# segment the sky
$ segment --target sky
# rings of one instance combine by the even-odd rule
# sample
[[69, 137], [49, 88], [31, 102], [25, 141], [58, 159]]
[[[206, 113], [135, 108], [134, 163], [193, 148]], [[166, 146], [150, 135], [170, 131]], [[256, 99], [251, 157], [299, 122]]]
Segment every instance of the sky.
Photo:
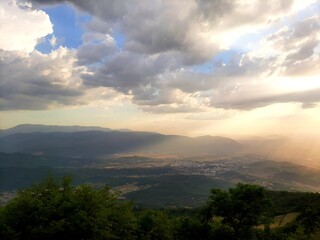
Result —
[[0, 0], [0, 128], [5, 129], [22, 123], [99, 126], [194, 136], [205, 135], [283, 135], [316, 134], [320, 132], [320, 0], [182, 0], [66, 0]]

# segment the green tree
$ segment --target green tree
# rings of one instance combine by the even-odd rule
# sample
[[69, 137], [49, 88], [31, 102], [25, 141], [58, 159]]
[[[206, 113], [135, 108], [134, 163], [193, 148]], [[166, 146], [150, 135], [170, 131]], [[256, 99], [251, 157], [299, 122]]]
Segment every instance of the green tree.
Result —
[[271, 203], [266, 196], [266, 192], [264, 188], [256, 185], [244, 184], [239, 184], [234, 188], [232, 188], [226, 191], [218, 189], [212, 189], [210, 197], [203, 213], [204, 218], [208, 221], [215, 221], [214, 219], [218, 217], [222, 217], [221, 224], [225, 229], [231, 230], [234, 239], [255, 239], [255, 226], [262, 224], [267, 224], [271, 222], [271, 219], [268, 213], [270, 211]]
[[71, 187], [71, 178], [64, 178], [61, 183], [56, 181], [52, 177], [48, 177], [44, 182], [22, 191], [17, 194], [19, 195], [1, 210], [1, 223], [3, 224], [0, 235], [1, 239], [105, 239], [134, 239], [135, 226], [135, 219], [131, 205], [127, 202], [119, 202], [116, 195], [111, 192], [109, 187], [95, 190], [92, 186], [84, 185], [77, 187]]
[[193, 240], [195, 239], [200, 240], [204, 240], [211, 239], [211, 236], [210, 227], [208, 224], [204, 224], [198, 219], [194, 217], [182, 217], [178, 218], [175, 226], [176, 230], [175, 236], [176, 235], [175, 239], [184, 240]]
[[167, 240], [174, 239], [173, 236], [173, 222], [165, 212], [158, 210], [146, 210], [142, 212], [138, 218], [138, 239], [145, 240]]

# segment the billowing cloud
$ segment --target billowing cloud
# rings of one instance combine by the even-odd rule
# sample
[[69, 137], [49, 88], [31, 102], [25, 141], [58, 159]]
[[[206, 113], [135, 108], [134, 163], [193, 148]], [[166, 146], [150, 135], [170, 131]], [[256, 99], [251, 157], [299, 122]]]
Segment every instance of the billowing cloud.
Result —
[[320, 76], [320, 53], [319, 49], [320, 43], [320, 18], [318, 14], [304, 19], [297, 21], [290, 25], [285, 26], [276, 32], [270, 34], [261, 40], [259, 48], [245, 54], [239, 59], [219, 68], [215, 73], [219, 73], [226, 83], [211, 91], [211, 105], [215, 107], [229, 109], [249, 109], [266, 106], [271, 104], [293, 102], [302, 103], [302, 107], [316, 107], [316, 103], [320, 101], [320, 82], [317, 80]]
[[[71, 51], [61, 48], [47, 55], [34, 50], [39, 40], [54, 31], [48, 15], [43, 11], [33, 9], [31, 4], [13, 0], [5, 0], [0, 2], [0, 102], [1, 110], [32, 109], [46, 109], [56, 105], [70, 105], [77, 104], [79, 96], [82, 94], [79, 88], [81, 80], [76, 77], [75, 60], [75, 51]], [[51, 44], [55, 44], [54, 35], [51, 40]]]
[[75, 51], [71, 51], [60, 47], [59, 49], [47, 55], [35, 51], [30, 54], [25, 54], [13, 51], [0, 51], [0, 70], [1, 74], [0, 83], [0, 105], [2, 110], [25, 109], [30, 109], [34, 110], [45, 109], [56, 106], [84, 104], [80, 98], [83, 94], [81, 88], [81, 80], [74, 66], [75, 60]]
[[43, 37], [53, 32], [53, 28], [48, 15], [44, 11], [31, 9], [31, 4], [24, 3], [13, 0], [2, 0], [0, 3], [0, 49], [5, 50], [10, 50], [31, 52], [34, 48], [39, 40]]
[[[183, 56], [186, 64], [190, 64], [199, 63], [211, 59], [214, 54], [217, 53], [222, 46], [226, 46], [226, 42], [232, 44], [231, 40], [237, 40], [231, 37], [238, 34], [241, 29], [241, 34], [248, 32], [254, 31], [286, 14], [290, 13], [294, 6], [294, 0], [270, 1], [266, 2], [255, 0], [246, 1], [196, 0], [181, 1], [175, 0], [132, 1], [116, 0], [103, 1], [99, 0], [90, 1], [80, 0], [70, 0], [70, 2], [80, 9], [90, 13], [104, 22], [104, 27], [101, 27], [101, 21], [94, 21], [89, 27], [98, 31], [111, 31], [110, 34], [114, 31], [119, 30], [125, 35], [127, 40], [124, 47], [130, 51], [147, 54], [152, 54], [170, 51], [175, 51]], [[54, 0], [43, 1], [35, 0], [32, 2], [45, 3], [58, 3], [64, 1]]]
[[80, 65], [92, 64], [103, 61], [103, 59], [104, 59], [116, 52], [116, 44], [114, 39], [108, 34], [87, 34], [84, 39], [84, 43], [78, 50], [77, 57]]
[[[200, 112], [215, 108], [247, 110], [276, 103], [296, 102], [302, 103], [304, 107], [314, 107], [319, 100], [317, 95], [320, 84], [306, 84], [310, 87], [300, 89], [292, 86], [301, 84], [320, 75], [319, 46], [320, 35], [319, 14], [299, 14], [306, 6], [316, 7], [319, 0], [274, 0], [270, 1], [250, 0], [189, 0], [185, 1], [175, 0], [147, 0], [137, 1], [115, 0], [68, 0], [33, 0], [33, 9], [19, 9], [24, 12], [32, 12], [46, 15], [35, 7], [45, 4], [71, 3], [78, 10], [91, 14], [93, 18], [84, 26], [83, 43], [77, 50], [68, 50], [63, 61], [69, 59], [73, 64], [65, 64], [72, 69], [69, 79], [76, 79], [76, 88], [71, 84], [52, 84], [57, 80], [47, 75], [43, 81], [48, 84], [47, 88], [40, 89], [34, 96], [42, 96], [44, 105], [49, 106], [53, 101], [50, 96], [56, 95], [59, 104], [80, 104], [82, 93], [100, 88], [113, 89], [122, 96], [126, 96], [135, 104], [140, 106], [142, 110], [155, 113], [192, 112]], [[21, 70], [35, 72], [35, 79], [40, 79], [34, 63], [37, 54], [33, 53], [26, 59], [17, 61], [22, 62]], [[26, 87], [22, 87], [20, 92], [10, 96], [20, 102], [19, 95], [28, 96]], [[254, 47], [238, 49], [244, 38], [250, 41]], [[48, 64], [41, 71], [53, 63], [51, 54], [40, 57]], [[32, 86], [32, 77], [20, 80], [22, 86]], [[225, 56], [231, 48], [227, 60], [219, 60], [217, 56]], [[67, 81], [64, 76], [55, 77], [60, 83]], [[34, 41], [48, 33], [44, 32], [33, 37]], [[6, 66], [2, 69], [14, 69], [13, 65]], [[209, 70], [203, 70], [206, 64], [211, 66]], [[123, 42], [119, 45], [119, 35]], [[61, 73], [58, 67], [54, 70]], [[14, 79], [22, 78], [22, 74]], [[48, 92], [52, 87], [52, 95]], [[292, 83], [286, 80], [292, 78]], [[25, 67], [29, 61], [29, 68]]]

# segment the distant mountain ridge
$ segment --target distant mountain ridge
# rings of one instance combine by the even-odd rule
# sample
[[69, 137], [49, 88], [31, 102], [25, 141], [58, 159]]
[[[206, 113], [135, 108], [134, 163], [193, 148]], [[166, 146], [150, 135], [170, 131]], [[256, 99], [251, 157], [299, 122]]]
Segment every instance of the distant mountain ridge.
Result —
[[105, 131], [103, 132], [113, 131], [112, 129], [93, 126], [76, 126], [78, 125], [72, 126], [65, 126], [53, 125], [33, 124], [22, 124], [5, 130], [1, 130], [0, 132], [0, 136], [13, 134], [18, 133], [29, 133], [40, 132], [44, 133], [53, 132], [73, 132], [92, 131]]
[[10, 153], [17, 152], [36, 154], [63, 156], [92, 156], [97, 157], [110, 154], [127, 153], [155, 153], [159, 154], [164, 153], [187, 154], [223, 154], [236, 153], [242, 149], [242, 145], [231, 138], [206, 136], [193, 138], [189, 137], [172, 135], [165, 135], [157, 133], [114, 130], [106, 128], [71, 126], [73, 127], [38, 125], [19, 125], [15, 127], [4, 131], [0, 136], [0, 152]]

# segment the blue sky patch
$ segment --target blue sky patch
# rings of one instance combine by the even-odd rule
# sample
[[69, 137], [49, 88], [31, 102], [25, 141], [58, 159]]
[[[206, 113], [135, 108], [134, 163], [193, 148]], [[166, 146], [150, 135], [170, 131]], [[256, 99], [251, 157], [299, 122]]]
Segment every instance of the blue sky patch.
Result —
[[[57, 39], [57, 46], [55, 47], [61, 46], [69, 48], [78, 48], [82, 43], [81, 37], [84, 31], [82, 25], [86, 22], [90, 21], [92, 17], [88, 15], [80, 13], [73, 8], [72, 6], [64, 4], [53, 6], [42, 9], [48, 14], [53, 25], [54, 35]], [[48, 35], [41, 43], [37, 45], [36, 49], [44, 53], [48, 53], [55, 49], [51, 45], [49, 40], [52, 38], [52, 35]]]
[[121, 33], [121, 31], [117, 31], [113, 36], [115, 40], [117, 48], [119, 49], [123, 49], [126, 39], [124, 35], [124, 34]]

